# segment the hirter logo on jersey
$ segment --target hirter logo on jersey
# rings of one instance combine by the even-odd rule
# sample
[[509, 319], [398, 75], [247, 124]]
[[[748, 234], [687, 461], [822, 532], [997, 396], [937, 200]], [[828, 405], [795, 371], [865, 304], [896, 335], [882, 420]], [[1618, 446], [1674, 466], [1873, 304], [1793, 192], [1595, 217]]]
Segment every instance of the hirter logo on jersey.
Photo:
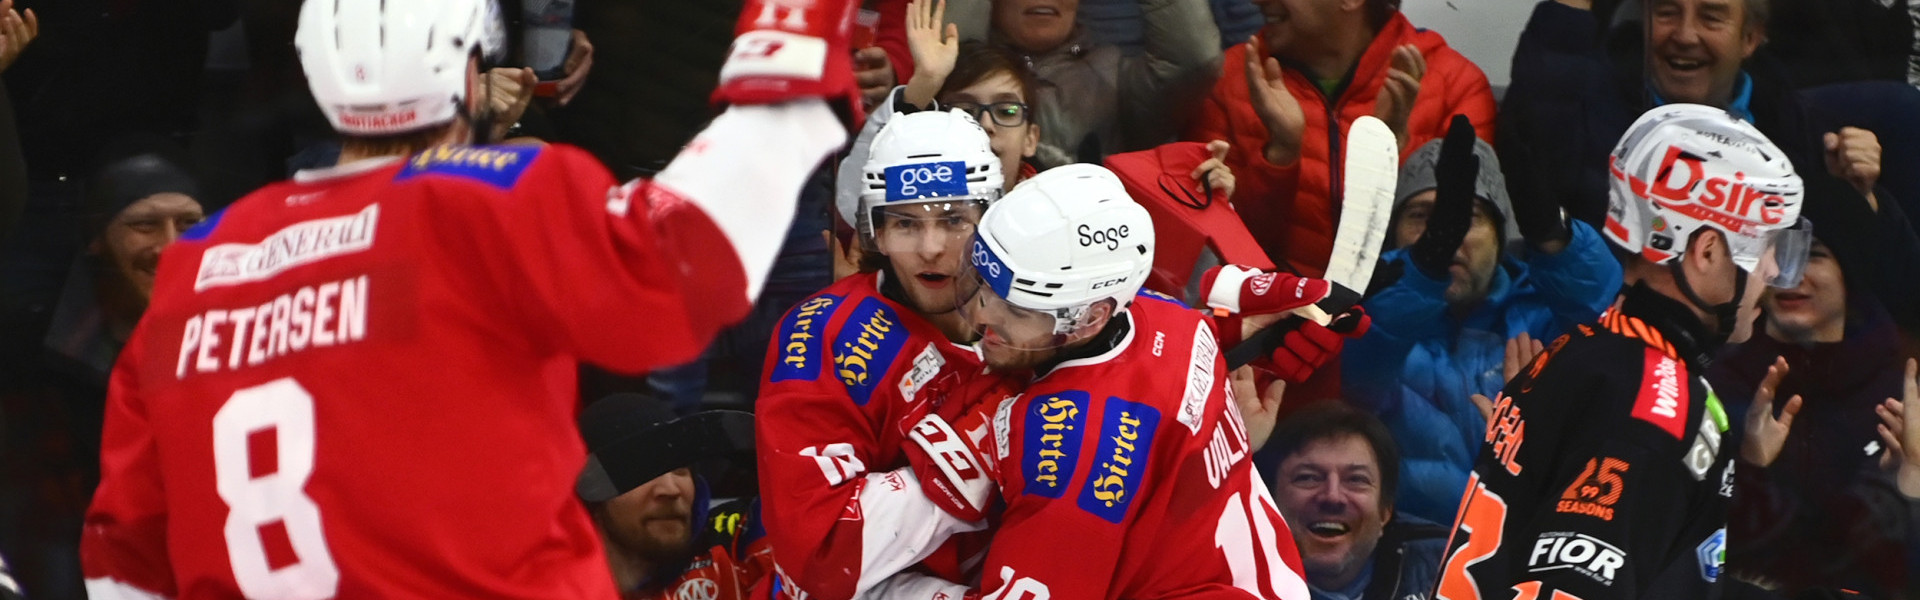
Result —
[[1103, 408], [1103, 420], [1093, 466], [1078, 500], [1079, 507], [1103, 519], [1116, 524], [1123, 520], [1132, 501], [1139, 493], [1139, 487], [1148, 467], [1151, 446], [1160, 420], [1159, 411], [1148, 405], [1131, 402], [1117, 397], [1108, 397]]
[[1609, 521], [1614, 519], [1614, 507], [1624, 492], [1624, 479], [1622, 475], [1630, 469], [1630, 463], [1620, 459], [1608, 457], [1590, 459], [1579, 477], [1565, 490], [1556, 506], [1556, 512], [1585, 515]]
[[234, 243], [222, 244], [208, 248], [203, 254], [194, 288], [196, 292], [219, 286], [239, 284], [269, 279], [287, 269], [368, 249], [373, 246], [380, 207], [375, 202], [355, 214], [305, 221], [287, 226], [255, 244]]
[[779, 350], [778, 360], [769, 377], [769, 382], [795, 380], [814, 381], [818, 379], [823, 360], [821, 334], [842, 296], [825, 294], [809, 299], [791, 311], [783, 320], [776, 336]]
[[908, 337], [896, 312], [877, 298], [866, 298], [861, 301], [843, 324], [833, 347], [836, 373], [856, 405], [863, 406], [867, 404], [880, 384], [879, 378], [889, 369]]
[[1644, 354], [1643, 374], [1638, 395], [1632, 413], [1634, 417], [1655, 425], [1677, 439], [1681, 439], [1688, 414], [1686, 388], [1688, 376], [1685, 365], [1655, 348], [1647, 347]]
[[1028, 403], [1023, 426], [1024, 431], [1022, 469], [1025, 479], [1023, 493], [1059, 499], [1074, 475], [1085, 430], [1086, 417], [1091, 395], [1083, 391], [1069, 390], [1035, 398]]

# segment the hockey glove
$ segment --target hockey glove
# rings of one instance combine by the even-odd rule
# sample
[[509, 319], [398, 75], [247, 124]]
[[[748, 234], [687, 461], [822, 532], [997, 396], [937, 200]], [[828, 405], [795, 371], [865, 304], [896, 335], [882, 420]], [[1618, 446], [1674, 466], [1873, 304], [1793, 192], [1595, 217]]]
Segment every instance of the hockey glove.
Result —
[[1265, 359], [1251, 363], [1254, 367], [1270, 370], [1275, 376], [1292, 384], [1304, 383], [1319, 368], [1342, 351], [1345, 340], [1360, 338], [1370, 327], [1370, 319], [1362, 308], [1357, 305], [1338, 315], [1326, 327], [1313, 320], [1299, 318], [1289, 319], [1299, 323], [1298, 328], [1286, 334], [1281, 345]]
[[711, 97], [715, 104], [775, 104], [803, 98], [822, 98], [835, 108], [850, 128], [861, 120], [862, 98], [853, 74], [850, 44], [851, 20], [860, 3], [855, 0], [746, 0], [736, 29], [737, 35], [719, 74], [719, 84]]
[[1424, 232], [1409, 250], [1410, 259], [1422, 273], [1435, 280], [1447, 280], [1454, 256], [1471, 228], [1479, 161], [1474, 152], [1475, 129], [1465, 115], [1455, 115], [1444, 141], [1435, 169], [1436, 197]]
[[1503, 144], [1500, 156], [1517, 229], [1530, 247], [1537, 249], [1554, 242], [1567, 242], [1572, 234], [1560, 207], [1546, 184], [1551, 174], [1544, 171], [1525, 135], [1503, 136]]
[[1324, 280], [1300, 277], [1284, 272], [1265, 272], [1236, 265], [1225, 265], [1208, 270], [1203, 274], [1200, 287], [1203, 291], [1207, 307], [1213, 310], [1215, 323], [1222, 347], [1231, 348], [1243, 341], [1240, 322], [1245, 316], [1282, 314], [1304, 309], [1327, 297], [1332, 291], [1332, 285]]
[[997, 464], [993, 448], [992, 420], [998, 401], [967, 401], [962, 413], [954, 417], [942, 416], [948, 411], [938, 410], [922, 418], [908, 433], [903, 450], [928, 499], [962, 521], [976, 522], [985, 518], [996, 491], [995, 481]]

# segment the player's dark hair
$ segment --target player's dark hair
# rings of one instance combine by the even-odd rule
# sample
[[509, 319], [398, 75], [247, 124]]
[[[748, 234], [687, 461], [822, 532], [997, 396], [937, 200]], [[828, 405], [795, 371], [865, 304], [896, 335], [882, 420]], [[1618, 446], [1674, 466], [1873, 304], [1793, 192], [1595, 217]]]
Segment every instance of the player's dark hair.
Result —
[[[1360, 436], [1372, 448], [1380, 475], [1380, 508], [1384, 510], [1392, 506], [1396, 496], [1400, 458], [1398, 448], [1385, 425], [1376, 417], [1341, 401], [1323, 401], [1311, 404], [1280, 422], [1271, 435], [1268, 446], [1281, 463], [1311, 443], [1348, 436]], [[1280, 478], [1277, 472], [1270, 480], [1279, 486]]]
[[1024, 59], [1007, 48], [979, 41], [966, 41], [961, 43], [954, 67], [935, 97], [942, 98], [996, 75], [1005, 74], [1013, 78], [1023, 101], [1029, 105], [1028, 123], [1037, 123], [1032, 105], [1037, 101], [1038, 78]]

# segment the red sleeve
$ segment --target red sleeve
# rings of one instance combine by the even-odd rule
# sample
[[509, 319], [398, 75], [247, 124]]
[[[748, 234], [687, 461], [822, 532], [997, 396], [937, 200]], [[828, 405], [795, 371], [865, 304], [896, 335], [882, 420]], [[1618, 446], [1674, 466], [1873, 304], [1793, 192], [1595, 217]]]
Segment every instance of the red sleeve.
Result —
[[906, 36], [906, 13], [908, 0], [878, 0], [875, 5], [875, 10], [879, 12], [881, 18], [878, 22], [875, 45], [883, 49], [891, 61], [898, 84], [904, 84], [910, 80], [914, 70], [914, 64]]
[[[925, 497], [917, 478], [904, 468], [891, 469], [898, 460], [897, 436], [878, 436], [879, 427], [907, 427], [910, 416], [886, 407], [901, 401], [889, 389], [902, 379], [895, 374], [916, 365], [934, 347], [907, 337], [904, 325], [877, 300], [820, 293], [787, 313], [769, 346], [760, 393], [756, 431], [763, 517], [779, 571], [815, 599], [853, 598], [893, 574], [924, 559], [951, 534], [980, 528], [952, 518]], [[866, 326], [875, 320], [890, 321], [890, 335], [873, 335], [860, 342], [865, 354], [887, 367], [860, 370], [836, 360], [836, 349], [883, 328]], [[844, 377], [860, 379], [849, 385]]]
[[80, 552], [88, 593], [94, 598], [144, 598], [156, 595], [171, 597], [178, 594], [167, 550], [167, 505], [159, 465], [159, 459], [144, 403], [140, 396], [133, 366], [141, 363], [142, 336], [137, 335], [126, 346], [111, 377], [101, 449], [101, 479], [85, 519]]

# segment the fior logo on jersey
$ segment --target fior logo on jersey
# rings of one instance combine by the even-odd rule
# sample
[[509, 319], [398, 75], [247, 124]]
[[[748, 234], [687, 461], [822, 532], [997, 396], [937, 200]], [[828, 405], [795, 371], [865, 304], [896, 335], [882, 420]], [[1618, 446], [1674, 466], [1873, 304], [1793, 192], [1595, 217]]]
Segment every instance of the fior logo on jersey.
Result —
[[1586, 534], [1575, 532], [1546, 532], [1538, 537], [1532, 548], [1529, 559], [1529, 571], [1534, 573], [1570, 569], [1609, 587], [1615, 580], [1616, 572], [1626, 564], [1626, 554], [1616, 546]]
[[1133, 499], [1137, 495], [1141, 481], [1148, 467], [1151, 445], [1156, 434], [1160, 418], [1159, 411], [1148, 405], [1132, 402], [1116, 397], [1109, 397], [1104, 404], [1100, 443], [1097, 447], [1094, 466], [1078, 499], [1079, 507], [1103, 519], [1116, 524], [1122, 521]]
[[1027, 450], [1021, 464], [1026, 479], [1023, 493], [1051, 498], [1060, 498], [1075, 472], [1085, 428], [1085, 412], [1089, 405], [1090, 395], [1085, 391], [1069, 390], [1048, 395], [1038, 396], [1028, 402], [1025, 417], [1023, 447]]
[[817, 338], [843, 297], [829, 294], [824, 294], [807, 300], [793, 310], [783, 319], [776, 338], [780, 344], [780, 358], [769, 377], [770, 382], [796, 380], [817, 381], [821, 368], [823, 344]]
[[874, 376], [886, 372], [909, 336], [903, 331], [896, 313], [879, 299], [870, 297], [862, 300], [848, 317], [835, 341], [833, 361], [839, 378], [857, 405], [864, 406], [871, 398], [879, 383]]

